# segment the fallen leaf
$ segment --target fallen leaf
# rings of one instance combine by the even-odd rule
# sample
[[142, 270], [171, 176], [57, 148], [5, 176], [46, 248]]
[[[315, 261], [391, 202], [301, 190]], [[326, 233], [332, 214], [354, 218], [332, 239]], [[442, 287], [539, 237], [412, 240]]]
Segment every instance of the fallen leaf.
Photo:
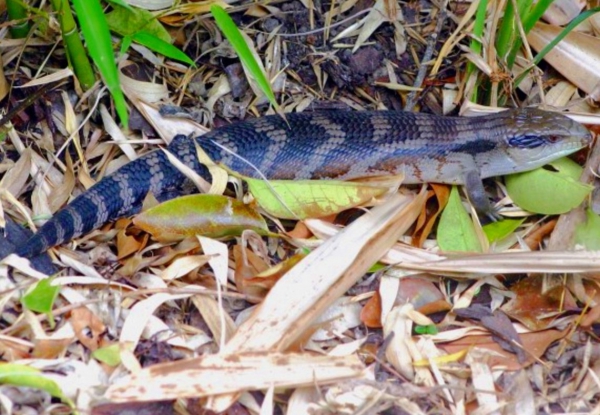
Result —
[[284, 219], [295, 219], [318, 218], [337, 213], [350, 208], [361, 205], [387, 192], [389, 188], [365, 183], [334, 180], [275, 180], [265, 181], [260, 179], [244, 178], [248, 185], [250, 191], [260, 206], [272, 216]]
[[[544, 58], [551, 65], [567, 79], [585, 92], [589, 94], [600, 81], [600, 47], [600, 38], [575, 31], [571, 31], [568, 35], [555, 46]], [[539, 52], [559, 35], [563, 28], [538, 22], [528, 34], [527, 39], [532, 48]]]
[[134, 224], [145, 231], [152, 234], [156, 239], [170, 241], [183, 239], [190, 236], [201, 235], [213, 238], [228, 236], [240, 235], [244, 230], [251, 229], [262, 235], [268, 231], [266, 223], [260, 214], [250, 206], [234, 199], [219, 195], [197, 194], [178, 198], [162, 203], [139, 214], [133, 220]]
[[491, 368], [504, 369], [512, 371], [521, 369], [528, 366], [537, 361], [543, 354], [550, 344], [559, 339], [564, 337], [568, 331], [548, 330], [520, 334], [523, 343], [523, 347], [527, 352], [527, 358], [525, 362], [519, 362], [515, 355], [502, 349], [493, 339], [491, 335], [477, 336], [470, 336], [464, 337], [450, 343], [438, 344], [438, 347], [450, 354], [458, 353], [466, 349], [476, 347], [480, 347], [493, 352], [490, 356], [488, 363]]
[[531, 330], [538, 330], [546, 328], [557, 316], [567, 310], [576, 310], [578, 307], [569, 291], [563, 286], [556, 286], [544, 293], [543, 290], [543, 276], [538, 275], [525, 278], [513, 285], [510, 290], [517, 296], [501, 307], [507, 315], [523, 324]]

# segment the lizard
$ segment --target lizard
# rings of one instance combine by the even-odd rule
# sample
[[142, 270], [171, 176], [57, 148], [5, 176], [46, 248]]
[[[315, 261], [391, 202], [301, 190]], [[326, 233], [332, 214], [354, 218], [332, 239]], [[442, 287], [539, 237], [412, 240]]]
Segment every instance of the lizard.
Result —
[[[493, 211], [483, 187], [483, 179], [531, 170], [587, 146], [591, 140], [591, 134], [586, 128], [562, 114], [527, 108], [504, 111], [479, 117], [451, 117], [396, 111], [334, 111], [289, 113], [285, 119], [277, 115], [261, 117], [227, 125], [198, 137], [176, 136], [166, 149], [185, 164], [206, 179], [211, 179], [207, 168], [197, 160], [195, 141], [213, 161], [248, 177], [260, 177], [253, 165], [268, 179], [347, 179], [403, 173], [406, 185], [430, 182], [465, 185], [470, 201], [481, 214], [492, 215]], [[164, 151], [153, 151], [127, 164], [101, 180], [61, 209], [14, 252], [19, 256], [31, 258], [118, 218], [132, 215], [140, 211], [145, 197], [150, 192], [160, 201], [169, 200], [189, 187], [188, 178], [170, 163]]]

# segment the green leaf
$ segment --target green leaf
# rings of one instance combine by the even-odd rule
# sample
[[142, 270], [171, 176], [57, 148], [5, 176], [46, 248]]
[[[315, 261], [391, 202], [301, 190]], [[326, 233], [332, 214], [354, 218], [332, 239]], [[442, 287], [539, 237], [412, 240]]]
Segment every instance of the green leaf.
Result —
[[[481, 0], [478, 4], [472, 31], [472, 36], [469, 47], [471, 52], [476, 55], [480, 54], [483, 46], [480, 40], [483, 36], [483, 31], [485, 27], [488, 5], [489, 4], [488, 0]], [[467, 78], [475, 71], [476, 67], [474, 63], [470, 61], [467, 64]], [[473, 88], [472, 96], [470, 98], [472, 101], [477, 102], [478, 88]]]
[[553, 170], [542, 168], [527, 172], [506, 176], [505, 181], [508, 194], [519, 207], [530, 212], [544, 214], [559, 214], [567, 212], [578, 206], [593, 189], [590, 185], [584, 184], [579, 181], [582, 169], [579, 165], [568, 158], [562, 158], [548, 164]]
[[243, 178], [248, 184], [249, 190], [262, 208], [273, 216], [285, 219], [300, 219], [321, 217], [340, 212], [349, 208], [361, 205], [375, 197], [383, 194], [389, 189], [385, 187], [375, 186], [363, 183], [332, 180], [272, 180], [267, 182], [261, 179]]
[[586, 222], [578, 225], [575, 231], [575, 244], [583, 246], [587, 250], [593, 250], [595, 251], [600, 250], [600, 216], [596, 215], [591, 209], [586, 209]]
[[496, 242], [505, 238], [512, 234], [524, 221], [524, 218], [518, 219], [505, 219], [507, 218], [501, 220], [487, 224], [483, 226], [483, 230], [487, 237], [490, 243]]
[[276, 108], [278, 107], [276, 100], [266, 75], [256, 60], [244, 38], [239, 30], [231, 18], [223, 8], [217, 5], [212, 5], [210, 9], [211, 13], [215, 19], [217, 25], [231, 44], [238, 55], [243, 65], [255, 80], [260, 88], [268, 99], [271, 104]]
[[45, 377], [41, 371], [32, 367], [24, 365], [8, 363], [0, 363], [0, 383], [22, 387], [28, 387], [43, 390], [55, 397], [60, 399], [71, 408], [75, 408], [74, 404], [70, 399], [65, 396], [57, 383], [50, 379]]
[[83, 35], [86, 41], [89, 54], [100, 72], [105, 83], [112, 95], [117, 112], [122, 123], [126, 126], [128, 125], [128, 113], [124, 95], [121, 89], [118, 72], [112, 47], [112, 41], [109, 29], [99, 0], [73, 0], [73, 4], [80, 23]]
[[481, 252], [482, 248], [472, 221], [469, 215], [463, 206], [456, 186], [453, 186], [447, 205], [441, 216], [437, 231], [437, 238], [439, 246], [443, 251], [452, 252]]
[[125, 54], [131, 45], [131, 44], [133, 40], [131, 36], [124, 36], [121, 43], [120, 54]]
[[133, 221], [136, 226], [153, 235], [156, 239], [169, 241], [180, 240], [186, 237], [201, 235], [214, 238], [229, 236], [237, 236], [247, 229], [251, 229], [262, 234], [266, 234], [268, 230], [265, 220], [256, 210], [240, 201], [220, 195], [200, 194], [181, 197], [160, 204], [136, 216]]
[[417, 334], [424, 335], [422, 334], [434, 335], [438, 333], [438, 328], [434, 325], [428, 325], [426, 326], [419, 325], [415, 326], [415, 333]]
[[123, 7], [133, 12], [133, 7], [126, 2], [122, 0], [108, 0], [107, 3], [111, 4], [114, 8], [114, 6], [118, 6]]
[[120, 345], [116, 343], [109, 346], [100, 348], [96, 350], [92, 353], [92, 357], [99, 361], [104, 363], [109, 366], [114, 367], [118, 366], [121, 362], [120, 351]]
[[36, 284], [21, 298], [21, 302], [24, 307], [31, 311], [39, 313], [43, 313], [47, 315], [51, 326], [54, 326], [54, 321], [52, 311], [54, 304], [60, 290], [60, 286], [52, 286], [52, 278], [47, 278], [40, 281]]
[[172, 59], [181, 61], [191, 66], [195, 66], [194, 61], [190, 58], [181, 50], [171, 44], [160, 39], [145, 31], [141, 31], [133, 35], [132, 38], [135, 42], [147, 47], [152, 50], [165, 56]]
[[168, 44], [170, 44], [172, 40], [169, 33], [153, 14], [146, 10], [135, 8], [126, 8], [118, 6], [114, 6], [113, 11], [105, 15], [108, 27], [113, 31], [123, 36], [133, 36], [142, 31], [154, 37], [159, 39]]

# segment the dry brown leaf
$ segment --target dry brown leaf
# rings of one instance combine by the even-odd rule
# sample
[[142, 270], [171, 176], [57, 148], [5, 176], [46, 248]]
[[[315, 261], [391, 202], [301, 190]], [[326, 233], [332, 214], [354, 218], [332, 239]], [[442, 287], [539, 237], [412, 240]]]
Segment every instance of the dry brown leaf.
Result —
[[120, 230], [117, 235], [117, 243], [116, 243], [118, 255], [117, 258], [122, 259], [136, 252], [139, 252], [142, 247], [144, 246], [144, 242], [138, 241], [135, 237], [131, 235], [127, 235], [125, 230]]
[[88, 350], [93, 351], [97, 350], [101, 345], [102, 337], [106, 330], [106, 327], [100, 318], [87, 308], [85, 307], [80, 307], [71, 311], [70, 316], [70, 321], [77, 338]]
[[4, 66], [2, 58], [0, 56], [0, 100], [2, 100], [5, 98], [9, 91], [9, 85], [6, 79], [4, 71]]
[[132, 92], [138, 98], [147, 103], [153, 104], [163, 102], [167, 102], [169, 99], [169, 91], [165, 83], [162, 84], [151, 82], [136, 80], [124, 74], [121, 69], [134, 63], [129, 61], [124, 61], [119, 66], [119, 79], [123, 88], [126, 93]]
[[[396, 195], [350, 225], [338, 236], [329, 240], [293, 268], [272, 290], [251, 316], [238, 330], [222, 351], [224, 357], [214, 357], [215, 359], [236, 360], [242, 355], [251, 351], [269, 350], [275, 348], [283, 351], [288, 347], [309, 328], [311, 323], [331, 304], [352, 286], [413, 222], [425, 198], [424, 190], [418, 197], [412, 198]], [[203, 360], [194, 359], [182, 365], [179, 361], [167, 370], [175, 376], [187, 377], [191, 368]], [[230, 406], [233, 396], [223, 396], [212, 402], [211, 406], [223, 409]], [[184, 396], [197, 393], [205, 384], [199, 381], [196, 385], [192, 380], [185, 391], [178, 391]], [[149, 385], [146, 378], [144, 385], [147, 391], [161, 389], [161, 384], [156, 377], [157, 384]], [[311, 275], [311, 284], [306, 284], [306, 275]], [[119, 390], [119, 397], [128, 391], [124, 388]], [[241, 385], [233, 391], [246, 389]], [[157, 394], [152, 394], [154, 400]]]
[[65, 354], [69, 346], [74, 342], [74, 338], [59, 338], [55, 339], [51, 338], [42, 338], [34, 341], [35, 345], [30, 357], [37, 359], [55, 359]]
[[464, 337], [449, 343], [438, 344], [438, 347], [450, 354], [457, 353], [474, 347], [483, 348], [490, 351], [488, 361], [488, 365], [492, 368], [510, 370], [518, 370], [528, 366], [537, 361], [549, 346], [553, 342], [564, 337], [568, 331], [550, 330], [544, 330], [535, 332], [521, 333], [520, 335], [527, 358], [526, 362], [520, 363], [515, 355], [502, 349], [493, 339], [491, 335], [476, 335]]
[[17, 88], [26, 88], [43, 85], [50, 83], [59, 81], [70, 77], [74, 75], [72, 69], [68, 67], [63, 69], [62, 69], [45, 76], [36, 78], [22, 85], [13, 87]]
[[193, 363], [187, 360], [155, 365], [132, 375], [126, 382], [111, 386], [105, 395], [108, 399], [116, 402], [178, 399], [184, 397], [202, 397], [247, 390], [266, 389], [270, 387], [287, 388], [320, 385], [334, 382], [347, 378], [361, 377], [365, 368], [356, 356], [316, 356], [305, 354], [270, 352], [255, 352], [232, 355], [207, 355], [194, 359]]
[[403, 22], [403, 18], [402, 11], [399, 7], [396, 1], [390, 0], [376, 0], [375, 4], [367, 16], [343, 31], [334, 38], [333, 41], [352, 35], [355, 35], [355, 31], [360, 28], [356, 42], [352, 52], [358, 50], [380, 25], [386, 22], [393, 23]]
[[161, 279], [165, 281], [169, 281], [181, 278], [194, 270], [198, 269], [208, 263], [209, 257], [206, 255], [186, 255], [176, 259], [164, 270], [160, 274]]
[[427, 209], [423, 209], [420, 216], [417, 224], [413, 233], [413, 245], [420, 248], [431, 232], [439, 216], [447, 204], [450, 194], [451, 187], [447, 185], [431, 184], [431, 186], [438, 202], [437, 206], [438, 206], [437, 210], [431, 215], [427, 216]]
[[562, 285], [558, 285], [544, 292], [544, 277], [537, 275], [523, 279], [512, 286], [510, 290], [515, 293], [516, 297], [503, 306], [502, 310], [512, 318], [519, 321], [531, 330], [542, 330], [549, 326], [558, 316], [566, 311], [578, 309], [576, 302], [566, 287]]
[[238, 244], [233, 247], [233, 256], [235, 264], [234, 279], [238, 292], [248, 295], [254, 298], [261, 298], [266, 295], [267, 289], [263, 286], [259, 284], [254, 284], [249, 280], [257, 274], [268, 269], [269, 266], [264, 259], [253, 252], [250, 249]]
[[381, 317], [382, 310], [381, 305], [381, 299], [380, 295], [377, 291], [367, 302], [364, 306], [361, 312], [360, 318], [363, 323], [366, 327], [373, 328], [382, 328]]
[[33, 343], [20, 338], [10, 336], [2, 334], [0, 334], [0, 352], [6, 362], [11, 361], [23, 359], [30, 357], [30, 350], [34, 347]]
[[359, 317], [362, 306], [350, 297], [345, 296], [338, 299], [319, 316], [313, 324], [320, 327], [315, 331], [311, 337], [312, 341], [320, 342], [337, 338], [343, 333], [360, 325], [360, 319]]
[[204, 295], [194, 295], [191, 299], [193, 303], [200, 313], [204, 321], [207, 325], [213, 336], [213, 339], [221, 346], [221, 340], [226, 341], [233, 337], [236, 329], [236, 325], [230, 316], [224, 310], [223, 306], [211, 297]]
[[73, 165], [71, 155], [67, 152], [65, 155], [66, 169], [61, 181], [59, 183], [54, 189], [51, 194], [51, 198], [48, 200], [50, 211], [54, 213], [67, 203], [75, 186], [75, 178]]
[[127, 138], [119, 126], [115, 121], [104, 104], [100, 104], [99, 111], [106, 131], [114, 141], [114, 142], [118, 144], [121, 150], [127, 157], [131, 161], [137, 159], [138, 155], [132, 145], [129, 143]]
[[548, 90], [545, 95], [545, 104], [551, 107], [561, 108], [566, 107], [570, 103], [573, 98], [578, 98], [577, 89], [572, 83], [564, 81], [560, 81], [555, 85]]
[[129, 90], [124, 86], [128, 98], [157, 132], [164, 142], [168, 144], [176, 135], [181, 134], [188, 136], [199, 136], [207, 132], [207, 128], [191, 120], [177, 117], [163, 117], [155, 106], [145, 102], [133, 91]]
[[21, 156], [17, 162], [6, 172], [0, 181], [0, 188], [7, 191], [16, 197], [23, 191], [26, 182], [29, 176], [32, 167], [31, 162], [31, 149], [26, 149], [21, 154]]
[[473, 385], [476, 398], [479, 405], [476, 411], [481, 411], [481, 413], [487, 413], [496, 415], [500, 414], [499, 409], [501, 408], [495, 388], [494, 377], [490, 366], [488, 363], [489, 354], [474, 347], [467, 355], [465, 362], [470, 366]]
[[[334, 301], [338, 298], [364, 274], [381, 253], [382, 247], [392, 243], [411, 224], [417, 212], [412, 210], [424, 202], [425, 193], [423, 191], [418, 198], [412, 201], [399, 195], [360, 218], [335, 237], [327, 241], [298, 264], [280, 280], [248, 322], [241, 327], [226, 348], [231, 352], [237, 351], [240, 347], [245, 350], [268, 349], [276, 345], [280, 350], [284, 350], [314, 319]], [[311, 275], [311, 284], [306, 284], [307, 275]], [[282, 302], [280, 298], [286, 298], [287, 302]], [[294, 330], [288, 330], [293, 326]]]
[[273, 287], [277, 281], [293, 268], [298, 262], [305, 258], [305, 254], [300, 253], [287, 258], [287, 259], [272, 267], [250, 276], [246, 280], [246, 285], [252, 285], [257, 287], [261, 287], [269, 289]]
[[554, 0], [543, 15], [543, 19], [550, 24], [557, 26], [564, 26], [571, 22], [575, 18], [577, 17], [587, 4], [585, 0]]
[[[488, 254], [457, 255], [450, 258], [440, 257], [440, 261], [413, 263], [401, 263], [395, 262], [397, 267], [424, 272], [437, 273], [462, 278], [469, 278], [469, 273], [476, 274], [526, 273], [557, 273], [555, 274], [586, 272], [600, 272], [600, 252], [590, 251], [543, 251], [541, 252], [507, 252]], [[381, 260], [387, 262], [390, 258], [385, 258]], [[471, 277], [480, 278], [475, 275]]]
[[[594, 88], [600, 81], [600, 38], [591, 36], [577, 32], [571, 32], [548, 53], [544, 59], [567, 79], [587, 93], [591, 93]], [[542, 49], [562, 31], [561, 27], [544, 24], [538, 22], [527, 36], [527, 39], [532, 47], [538, 51]]]
[[159, 293], [151, 296], [139, 302], [132, 307], [127, 315], [120, 333], [119, 343], [124, 346], [124, 351], [133, 351], [141, 338], [143, 332], [151, 318], [155, 310], [166, 301], [188, 298], [192, 295], [184, 294], [174, 295], [163, 293]]

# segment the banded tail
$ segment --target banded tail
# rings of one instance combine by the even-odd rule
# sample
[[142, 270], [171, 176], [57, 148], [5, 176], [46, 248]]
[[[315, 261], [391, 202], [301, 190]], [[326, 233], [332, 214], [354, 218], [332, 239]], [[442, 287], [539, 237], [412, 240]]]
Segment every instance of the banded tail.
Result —
[[[163, 151], [156, 151], [145, 155], [127, 164], [115, 172], [101, 180], [58, 212], [39, 229], [27, 242], [16, 249], [15, 253], [22, 257], [31, 258], [53, 247], [89, 232], [114, 219], [134, 214], [140, 211], [144, 198], [151, 191], [158, 200], [165, 200], [181, 192], [181, 188], [186, 179], [168, 160]], [[188, 158], [184, 148], [190, 148], [190, 140], [184, 136], [177, 136], [169, 148], [176, 146], [176, 156], [184, 161], [195, 160], [195, 157]], [[196, 160], [190, 167], [201, 170]], [[187, 145], [181, 146], [183, 140], [188, 141]]]

